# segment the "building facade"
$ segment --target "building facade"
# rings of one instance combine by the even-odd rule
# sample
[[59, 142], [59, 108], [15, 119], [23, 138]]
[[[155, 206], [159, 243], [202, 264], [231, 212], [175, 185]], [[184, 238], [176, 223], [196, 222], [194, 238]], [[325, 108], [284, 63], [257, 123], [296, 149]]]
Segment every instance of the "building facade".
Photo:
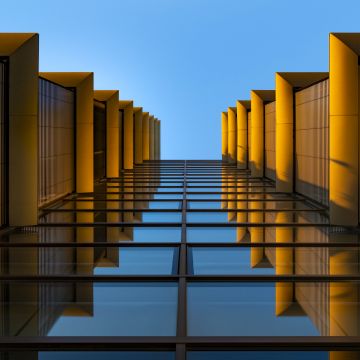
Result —
[[360, 358], [359, 199], [358, 52], [360, 41], [359, 34], [330, 34], [330, 73], [277, 73], [275, 90], [251, 90], [248, 100], [239, 100], [222, 113], [222, 160], [160, 160], [160, 120], [129, 100], [122, 100], [118, 90], [94, 90], [92, 72], [62, 73], [39, 73], [38, 34], [0, 34], [0, 220], [0, 359], [61, 360], [90, 359], [154, 360], [315, 359], [347, 360]]

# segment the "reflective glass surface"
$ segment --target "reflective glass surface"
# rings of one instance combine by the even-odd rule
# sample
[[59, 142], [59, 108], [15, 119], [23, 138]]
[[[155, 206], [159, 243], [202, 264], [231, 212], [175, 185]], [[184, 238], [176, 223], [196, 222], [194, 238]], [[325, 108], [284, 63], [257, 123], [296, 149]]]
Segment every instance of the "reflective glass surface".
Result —
[[[128, 247], [119, 249], [118, 248], [106, 249], [102, 258], [97, 262], [94, 271], [94, 275], [128, 275], [132, 274], [136, 275], [140, 274], [155, 275], [162, 275], [160, 274], [168, 275], [177, 273], [178, 259], [178, 250], [174, 248], [160, 248], [162, 247], [150, 248], [143, 247], [135, 248]], [[110, 255], [114, 253], [115, 261], [110, 263], [106, 256], [110, 249]]]
[[189, 243], [204, 242], [217, 242], [222, 243], [227, 242], [236, 242], [236, 227], [227, 227], [217, 228], [213, 227], [209, 228], [195, 227], [187, 227], [187, 240]]
[[202, 200], [206, 201], [206, 199], [221, 199], [221, 194], [200, 194], [188, 193], [187, 196], [188, 199], [204, 199]]
[[190, 255], [189, 263], [190, 271], [196, 275], [208, 275], [212, 274], [217, 275], [229, 275], [252, 274], [274, 274], [275, 270], [270, 263], [264, 257], [263, 261], [251, 267], [251, 254], [255, 249], [245, 248], [201, 248], [191, 247], [189, 251]]
[[24, 248], [18, 247], [12, 248], [0, 248], [0, 254], [3, 259], [0, 270], [0, 275], [62, 275], [129, 275], [134, 274], [138, 275], [147, 274], [173, 274], [177, 272], [178, 258], [178, 249], [170, 247], [155, 247], [151, 248], [147, 247], [30, 247]]
[[41, 351], [37, 352], [33, 351], [27, 351], [17, 352], [13, 351], [11, 352], [4, 352], [0, 354], [5, 359], [20, 359], [20, 358], [28, 360], [75, 360], [128, 360], [175, 360], [175, 352], [163, 351]]
[[180, 207], [180, 202], [176, 201], [151, 201], [149, 204], [149, 209], [179, 209]]
[[220, 201], [214, 201], [210, 202], [202, 201], [189, 201], [188, 204], [189, 209], [222, 209], [222, 206]]
[[206, 222], [214, 223], [212, 222], [226, 223], [228, 220], [228, 216], [229, 216], [227, 212], [199, 212], [189, 213], [188, 211], [187, 216], [187, 222], [192, 223], [208, 223]]
[[171, 228], [163, 227], [159, 228], [141, 227], [133, 227], [133, 235], [131, 240], [137, 242], [181, 242], [181, 228]]
[[174, 223], [179, 222], [177, 223], [181, 222], [181, 212], [144, 212], [142, 216], [142, 222], [164, 222], [162, 223], [170, 222]]
[[[326, 351], [189, 351], [187, 355], [187, 360], [329, 360], [329, 355], [340, 356], [351, 356], [358, 355], [354, 352], [337, 352], [335, 351], [330, 353]], [[340, 357], [336, 359], [346, 360], [346, 357]]]
[[156, 193], [158, 194], [154, 194], [153, 198], [156, 199], [163, 199], [176, 200], [184, 198], [182, 194], [166, 194]]
[[7, 315], [10, 326], [4, 331], [3, 335], [8, 336], [174, 336], [176, 332], [177, 300], [177, 283], [145, 282], [134, 283], [128, 282], [106, 283], [92, 283], [88, 282], [70, 283], [27, 283], [18, 283], [2, 284], [1, 290], [9, 293], [7, 300], [1, 300], [0, 306], [7, 309]]
[[[65, 199], [41, 209], [40, 225], [20, 228], [0, 234], [0, 307], [2, 336], [12, 336], [11, 341], [21, 342], [24, 336], [33, 346], [35, 358], [60, 360], [110, 358], [133, 360], [172, 359], [187, 360], [280, 359], [358, 359], [358, 354], [332, 350], [349, 342], [360, 343], [359, 328], [360, 298], [359, 233], [352, 228], [330, 226], [326, 205], [315, 203], [304, 194], [276, 192], [275, 182], [268, 179], [251, 178], [249, 171], [218, 161], [162, 161], [145, 163], [132, 170], [124, 170], [119, 178], [97, 182], [93, 193], [68, 195]], [[272, 337], [283, 344], [271, 346], [272, 351], [243, 351], [244, 339], [228, 338], [244, 336], [254, 343], [255, 350], [261, 335], [273, 345]], [[79, 350], [89, 349], [88, 344], [96, 351], [74, 351], [45, 352], [35, 340], [44, 341], [59, 350], [65, 350], [63, 342], [75, 340]], [[140, 343], [138, 348], [126, 347], [116, 352], [105, 342], [111, 339], [118, 346]], [[310, 344], [299, 353], [298, 337], [304, 337]], [[191, 336], [202, 336], [201, 344], [195, 344]], [[142, 344], [139, 336], [147, 337]]]
[[[212, 283], [189, 283], [187, 292], [188, 320], [188, 334], [194, 336], [352, 336], [358, 336], [357, 318], [348, 318], [349, 314], [357, 312], [360, 307], [360, 300], [357, 295], [360, 288], [358, 282], [350, 283], [338, 282], [297, 283], [287, 282], [265, 283], [216, 282]], [[338, 327], [341, 322], [342, 328]]]

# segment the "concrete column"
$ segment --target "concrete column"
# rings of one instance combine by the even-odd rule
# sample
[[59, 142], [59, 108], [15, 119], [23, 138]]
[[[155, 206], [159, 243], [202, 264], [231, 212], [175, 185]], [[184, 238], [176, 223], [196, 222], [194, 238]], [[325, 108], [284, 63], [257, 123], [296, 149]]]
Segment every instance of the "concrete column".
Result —
[[143, 112], [143, 116], [142, 123], [143, 121], [142, 130], [142, 139], [143, 143], [142, 147], [143, 153], [143, 160], [148, 160], [150, 159], [150, 155], [149, 136], [149, 113], [147, 112]]
[[124, 169], [133, 169], [134, 159], [134, 153], [133, 149], [134, 145], [134, 123], [133, 112], [134, 114], [133, 105], [133, 101], [127, 100], [128, 101], [119, 101], [119, 108], [124, 110], [124, 122], [123, 126], [124, 130], [124, 143], [123, 147], [124, 151], [123, 157], [124, 161]]
[[135, 134], [135, 164], [142, 164], [143, 160], [143, 141], [142, 137], [143, 129], [142, 131], [143, 116], [143, 112], [142, 108], [134, 108]]
[[293, 139], [294, 115], [293, 110], [293, 87], [287, 80], [277, 73], [275, 78], [276, 82], [276, 139], [275, 143], [276, 169], [276, 191], [293, 193], [293, 170], [294, 166], [293, 159], [294, 148]]
[[154, 128], [155, 120], [154, 116], [150, 116], [149, 119], [149, 158], [150, 160], [154, 160], [154, 140]]
[[119, 134], [120, 136], [119, 127], [119, 108], [118, 104], [119, 100], [119, 90], [94, 90], [94, 98], [99, 101], [102, 101], [106, 103], [106, 176], [109, 178], [115, 178], [119, 177], [120, 153], [120, 143]]
[[46, 73], [40, 73], [40, 76], [66, 87], [70, 87], [75, 88], [76, 94], [76, 192], [80, 193], [89, 192], [93, 192], [94, 188], [94, 175], [93, 134], [93, 97], [94, 93], [93, 86], [93, 73], [89, 72], [48, 72]]
[[358, 84], [359, 80], [358, 61], [358, 54], [350, 48], [347, 44], [334, 34], [330, 34], [330, 75], [329, 88], [330, 100], [329, 113], [330, 139], [329, 146], [330, 158], [329, 171], [330, 218], [331, 224], [356, 226], [359, 221], [359, 202], [358, 198], [359, 186], [359, 178], [358, 174], [359, 164], [359, 128], [358, 105], [359, 97]]
[[248, 116], [247, 112], [250, 107], [250, 101], [237, 101], [237, 165], [238, 169], [247, 169], [248, 165], [247, 163], [248, 159], [248, 132], [247, 130]]
[[222, 160], [225, 161], [228, 159], [228, 115], [226, 112], [222, 112], [221, 118], [222, 124]]
[[36, 225], [38, 220], [38, 97], [39, 35], [34, 33], [24, 34], [0, 34], [0, 56], [8, 56], [9, 70], [9, 147], [8, 190], [6, 190], [8, 194], [9, 208], [3, 205], [4, 210], [8, 212], [8, 222], [10, 226]]
[[237, 136], [236, 121], [237, 123], [236, 114], [236, 110], [238, 110], [234, 107], [229, 107], [228, 110], [228, 162], [232, 164], [235, 164], [237, 160]]

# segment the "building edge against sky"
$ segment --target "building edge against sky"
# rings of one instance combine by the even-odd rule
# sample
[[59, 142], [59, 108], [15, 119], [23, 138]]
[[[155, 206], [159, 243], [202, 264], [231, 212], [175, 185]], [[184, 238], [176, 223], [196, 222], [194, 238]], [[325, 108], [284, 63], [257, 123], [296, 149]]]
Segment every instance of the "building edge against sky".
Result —
[[241, 169], [250, 169], [252, 176], [260, 177], [265, 176], [276, 182], [276, 191], [290, 193], [297, 192], [327, 207], [332, 225], [358, 226], [360, 214], [359, 190], [360, 186], [359, 175], [359, 89], [360, 75], [359, 66], [360, 44], [360, 33], [329, 33], [329, 72], [303, 72], [288, 73], [276, 72], [275, 77], [275, 90], [263, 91], [251, 90], [249, 100], [238, 100], [234, 106], [221, 114], [222, 124], [222, 159], [235, 164]]
[[36, 225], [38, 221], [38, 209], [72, 192], [85, 193], [94, 191], [94, 181], [104, 177], [119, 177], [122, 170], [130, 170], [147, 160], [160, 160], [160, 120], [135, 106], [132, 100], [119, 100], [119, 90], [94, 90], [94, 74], [90, 72], [53, 72], [39, 73], [39, 35], [35, 33], [0, 33], [0, 40], [1, 154], [0, 185], [1, 191], [0, 208], [1, 226], [15, 226]]

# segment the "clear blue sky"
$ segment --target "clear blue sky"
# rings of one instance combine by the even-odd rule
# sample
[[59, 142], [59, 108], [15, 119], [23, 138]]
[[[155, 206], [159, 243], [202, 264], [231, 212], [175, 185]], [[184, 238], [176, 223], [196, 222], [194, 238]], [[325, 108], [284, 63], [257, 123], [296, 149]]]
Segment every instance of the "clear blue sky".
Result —
[[59, 1], [41, 0], [10, 0], [0, 2], [0, 32], [40, 32], [40, 71], [94, 71], [96, 89], [119, 89], [121, 99], [134, 99], [137, 106], [142, 106], [162, 120], [162, 158], [209, 159], [220, 158], [221, 147], [220, 134], [220, 112], [233, 105], [236, 99], [248, 99], [250, 89], [274, 89], [274, 71], [328, 71], [328, 32], [360, 32], [360, 2], [356, 0], [201, 0], [63, 0]]

